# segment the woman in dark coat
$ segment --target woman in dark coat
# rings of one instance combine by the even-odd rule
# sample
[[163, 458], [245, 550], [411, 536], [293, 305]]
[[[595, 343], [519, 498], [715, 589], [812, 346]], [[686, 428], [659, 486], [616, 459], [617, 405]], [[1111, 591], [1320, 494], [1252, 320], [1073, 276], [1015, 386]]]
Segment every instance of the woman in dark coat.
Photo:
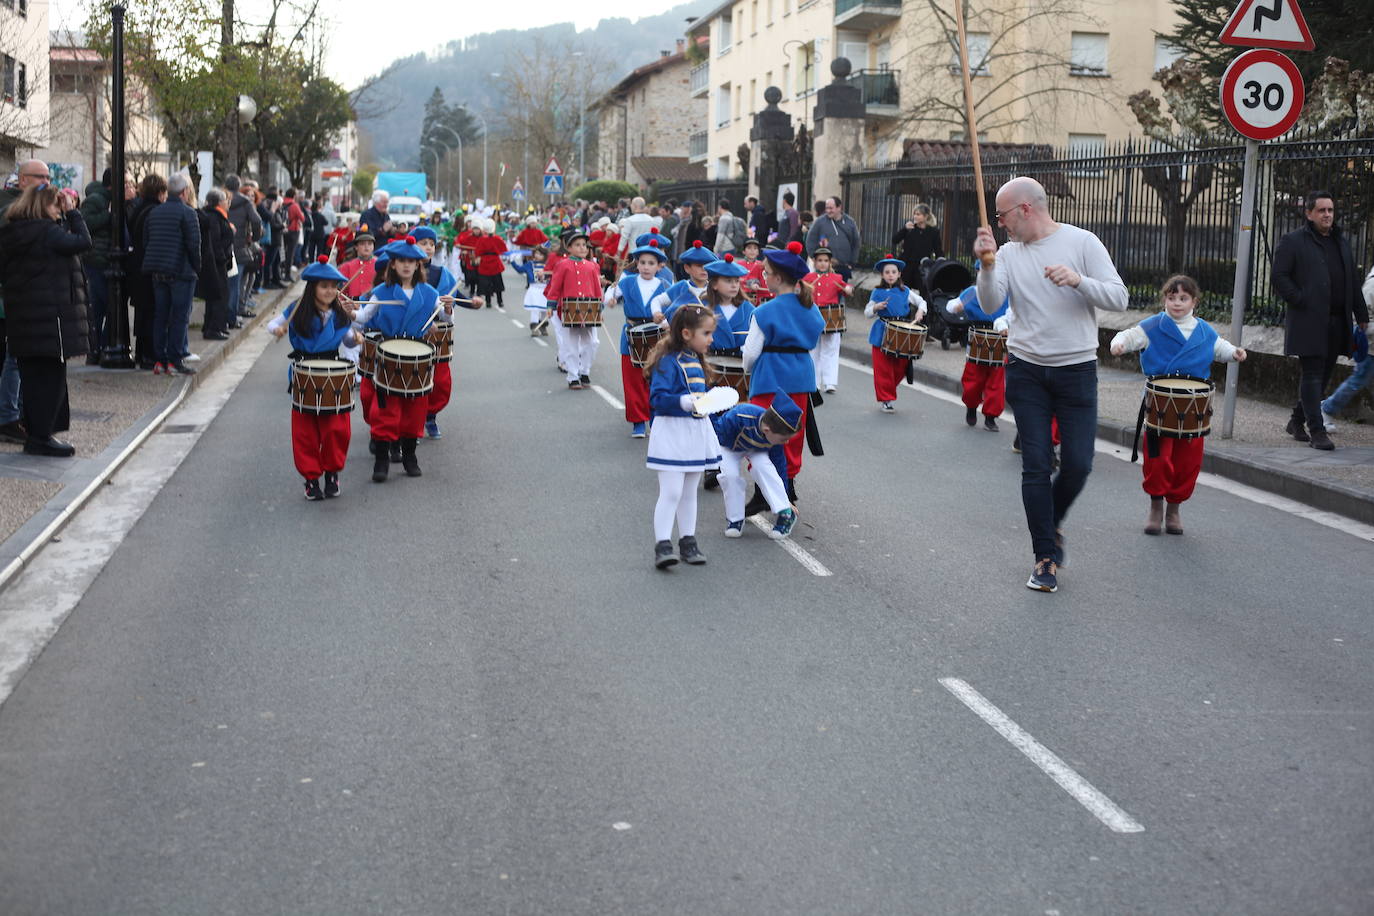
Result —
[[907, 265], [903, 272], [903, 281], [908, 287], [926, 293], [919, 263], [925, 257], [936, 259], [943, 257], [940, 231], [934, 225], [934, 218], [928, 205], [922, 203], [915, 206], [912, 218], [893, 235], [892, 243], [900, 248], [898, 256]]
[[228, 338], [228, 313], [229, 281], [228, 274], [233, 258], [234, 231], [224, 204], [223, 194], [216, 190], [211, 190], [207, 192], [205, 206], [197, 212], [200, 227], [201, 249], [201, 267], [197, 280], [196, 294], [206, 302], [204, 319], [202, 325], [203, 337], [208, 340], [223, 340]]
[[91, 248], [91, 238], [81, 214], [59, 190], [47, 185], [28, 189], [7, 211], [7, 221], [0, 228], [0, 281], [5, 299], [8, 348], [17, 359], [23, 395], [23, 414], [27, 437], [23, 450], [28, 454], [67, 457], [75, 454], [74, 446], [53, 436], [69, 428], [70, 419], [65, 360], [85, 355], [89, 350], [88, 295], [85, 272], [78, 255]]
[[150, 370], [154, 367], [153, 332], [154, 296], [151, 277], [142, 273], [144, 250], [144, 222], [155, 207], [167, 199], [167, 182], [161, 175], [151, 174], [142, 178], [136, 207], [129, 216], [132, 251], [126, 261], [124, 272], [130, 291], [134, 313], [135, 356], [139, 369]]

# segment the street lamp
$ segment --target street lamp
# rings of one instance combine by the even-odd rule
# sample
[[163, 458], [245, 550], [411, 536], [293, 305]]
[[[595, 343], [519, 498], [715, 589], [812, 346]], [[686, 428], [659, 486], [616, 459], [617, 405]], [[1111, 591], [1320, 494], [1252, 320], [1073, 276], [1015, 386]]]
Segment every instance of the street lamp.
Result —
[[465, 189], [463, 181], [463, 144], [462, 137], [451, 127], [442, 123], [434, 122], [429, 126], [433, 129], [435, 128], [447, 131], [458, 143], [459, 161], [459, 203], [461, 203], [465, 193]]
[[[579, 106], [579, 153], [578, 166], [580, 183], [585, 183], [586, 179], [585, 164], [585, 111], [586, 91], [585, 82], [579, 81], [580, 85]], [[583, 57], [583, 51], [573, 51], [571, 57], [578, 58]]]
[[[438, 179], [440, 167], [439, 166], [439, 152], [431, 147], [430, 151], [434, 159], [435, 178], [437, 190]], [[440, 141], [431, 139], [432, 146], [443, 147], [445, 157], [452, 152], [452, 148]], [[422, 146], [422, 154], [424, 148]], [[423, 162], [421, 164], [423, 168]]]
[[464, 111], [474, 115], [481, 121], [483, 132], [483, 198], [489, 205], [487, 176], [488, 172], [488, 132], [487, 123], [483, 115], [470, 109], [464, 104], [459, 107]]

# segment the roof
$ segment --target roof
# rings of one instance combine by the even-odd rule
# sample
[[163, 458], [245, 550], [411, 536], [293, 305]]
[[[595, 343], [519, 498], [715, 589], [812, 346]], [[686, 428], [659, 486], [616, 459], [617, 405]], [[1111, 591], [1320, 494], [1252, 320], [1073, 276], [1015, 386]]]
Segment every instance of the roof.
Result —
[[[899, 193], [929, 194], [939, 192], [951, 193], [963, 189], [967, 183], [960, 168], [971, 163], [971, 149], [966, 141], [926, 140], [906, 140], [898, 168], [916, 168], [917, 174], [903, 177]], [[1035, 163], [1055, 162], [1056, 156], [1053, 147], [1045, 144], [1029, 144], [980, 142], [979, 146], [985, 180], [994, 188], [1012, 175], [1023, 174], [1038, 179], [1050, 196], [1068, 196], [1071, 190], [1061, 169], [1036, 170]]]
[[630, 166], [641, 176], [646, 185], [658, 181], [680, 181], [705, 180], [707, 176], [705, 163], [690, 163], [686, 157], [656, 157], [643, 156], [630, 158]]
[[[971, 153], [969, 143], [959, 140], [917, 140], [904, 141], [902, 160], [903, 165], [914, 165], [944, 162], [969, 157]], [[988, 142], [979, 142], [980, 154], [986, 158], [995, 158], [1000, 155], [1009, 158], [1013, 156], [1024, 159], [1053, 159], [1052, 147], [1047, 145]]]
[[70, 62], [100, 64], [104, 62], [104, 58], [97, 50], [86, 48], [60, 47], [51, 47], [50, 52], [50, 62]]

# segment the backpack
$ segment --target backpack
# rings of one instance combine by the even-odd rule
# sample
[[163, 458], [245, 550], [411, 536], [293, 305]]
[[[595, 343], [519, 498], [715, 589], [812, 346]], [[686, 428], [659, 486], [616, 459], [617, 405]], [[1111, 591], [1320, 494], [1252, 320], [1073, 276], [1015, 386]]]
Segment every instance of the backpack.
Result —
[[273, 229], [279, 231], [284, 230], [286, 225], [286, 207], [283, 205], [272, 213], [270, 222]]

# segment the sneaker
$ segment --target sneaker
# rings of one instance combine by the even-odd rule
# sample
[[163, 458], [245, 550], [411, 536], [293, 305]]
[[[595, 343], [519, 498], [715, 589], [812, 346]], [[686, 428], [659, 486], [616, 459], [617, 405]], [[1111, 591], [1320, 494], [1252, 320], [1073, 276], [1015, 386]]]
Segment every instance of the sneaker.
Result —
[[544, 337], [548, 337], [548, 329], [547, 325], [540, 328], [540, 336]]
[[319, 501], [324, 499], [324, 495], [321, 490], [319, 480], [317, 479], [307, 479], [304, 485], [304, 495], [306, 500], [313, 501]]
[[640, 439], [646, 438], [647, 433], [646, 424], [642, 422], [637, 422], [632, 425], [631, 438]]
[[242, 318], [252, 319], [257, 317], [257, 312], [250, 308], [242, 311], [239, 313], [239, 317]]
[[1037, 561], [1031, 575], [1026, 584], [1028, 589], [1051, 593], [1056, 592], [1057, 588], [1056, 564], [1052, 558], [1043, 558]]
[[1016, 454], [1022, 454], [1020, 442], [1019, 432], [1015, 435], [1011, 449]]
[[1323, 409], [1321, 413], [1322, 418], [1325, 429], [1328, 433], [1333, 432], [1337, 429], [1337, 422], [1334, 416], [1329, 414]]
[[884, 401], [881, 405], [881, 411], [885, 413], [895, 413], [895, 406], [889, 401]]
[[971, 427], [975, 426], [977, 422], [977, 408], [969, 407], [966, 410], [966, 424]]
[[1060, 530], [1056, 530], [1054, 541], [1054, 558], [1057, 568], [1067, 568], [1067, 539]]
[[583, 386], [580, 380], [575, 379], [568, 382], [568, 388], [571, 390], [582, 390]]
[[434, 418], [427, 418], [425, 422], [425, 430], [427, 438], [436, 440], [442, 438], [442, 433]]
[[825, 388], [825, 394], [832, 394], [836, 393], [836, 386], [830, 385]]
[[695, 536], [684, 536], [679, 539], [679, 554], [682, 561], [692, 565], [704, 565], [708, 559], [700, 552]]
[[582, 374], [579, 379], [583, 387], [590, 387], [591, 383], [590, 375]]
[[325, 497], [330, 498], [338, 497], [340, 490], [337, 472], [326, 472], [324, 476], [324, 485], [323, 492]]
[[725, 537], [730, 538], [740, 538], [743, 534], [744, 520], [738, 521], [729, 521], [724, 532]]
[[703, 475], [703, 488], [708, 491], [717, 490], [721, 487], [718, 480], [720, 471], [713, 469], [707, 469]]
[[180, 375], [195, 375], [197, 372], [196, 368], [186, 365], [184, 361], [179, 363], [173, 363], [167, 364], [164, 368], [165, 373], [169, 375], [173, 374]]
[[155, 362], [152, 367], [152, 373], [155, 375], [160, 375], [164, 373], [171, 374], [169, 369], [163, 362]]
[[779, 540], [788, 537], [794, 528], [796, 521], [796, 515], [795, 510], [789, 508], [780, 511], [777, 515], [775, 524], [769, 533], [771, 539]]
[[1285, 432], [1294, 438], [1297, 442], [1309, 442], [1310, 438], [1303, 422], [1292, 416], [1285, 427]]
[[984, 415], [984, 421], [983, 425], [984, 429], [990, 432], [999, 432], [995, 417]]
[[539, 329], [535, 326], [531, 325], [530, 328], [530, 335], [532, 338], [539, 336]]
[[182, 362], [199, 362], [202, 358], [197, 354], [191, 353], [183, 356]]
[[655, 547], [655, 566], [659, 569], [666, 569], [675, 565], [679, 562], [677, 556], [674, 555], [672, 542], [668, 540], [657, 541]]
[[1327, 451], [1331, 451], [1335, 449], [1334, 444], [1327, 434], [1325, 428], [1311, 428], [1309, 437], [1310, 441], [1309, 444], [1311, 448]]

